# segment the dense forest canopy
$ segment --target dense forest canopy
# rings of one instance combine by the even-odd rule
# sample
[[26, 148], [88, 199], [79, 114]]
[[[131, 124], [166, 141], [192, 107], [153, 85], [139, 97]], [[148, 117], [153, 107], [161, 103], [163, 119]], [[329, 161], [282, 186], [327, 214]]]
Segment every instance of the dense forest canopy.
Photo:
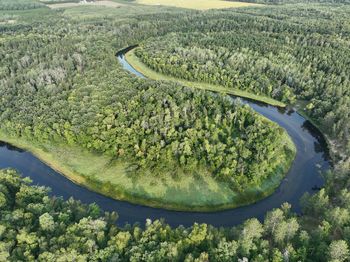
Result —
[[[241, 88], [270, 95], [277, 89], [276, 98], [292, 102], [306, 101], [307, 113], [339, 144], [344, 156], [349, 157], [349, 133], [350, 113], [349, 82], [350, 10], [348, 5], [336, 4], [308, 4], [202, 12], [169, 10], [132, 6], [113, 11], [103, 9], [100, 16], [92, 9], [50, 10], [37, 1], [0, 1], [0, 100], [0, 129], [39, 142], [50, 141], [73, 144], [127, 159], [139, 167], [146, 165], [158, 170], [167, 169], [157, 160], [173, 161], [182, 168], [193, 168], [204, 153], [208, 167], [216, 168], [217, 157], [231, 158], [219, 142], [239, 150], [243, 139], [248, 146], [242, 146], [236, 168], [252, 168], [247, 164], [259, 157], [261, 162], [271, 164], [269, 152], [279, 153], [275, 143], [280, 142], [281, 129], [259, 117], [251, 109], [221, 97], [171, 83], [136, 79], [122, 69], [114, 57], [115, 51], [126, 46], [143, 43], [145, 57], [174, 54], [180, 66], [185, 58], [179, 55], [190, 51], [185, 42], [191, 41], [201, 53], [212, 54], [211, 71], [217, 73], [215, 81], [220, 80], [218, 54], [227, 62], [226, 53], [241, 58], [241, 66], [246, 69], [233, 77], [243, 77]], [[13, 170], [0, 170], [0, 260], [11, 261], [87, 261], [255, 261], [349, 261], [350, 227], [350, 163], [345, 161], [335, 164], [335, 171], [325, 174], [326, 186], [313, 195], [307, 195], [302, 199], [303, 213], [298, 216], [291, 212], [288, 204], [267, 213], [263, 222], [253, 218], [234, 228], [217, 228], [204, 224], [187, 227], [171, 228], [162, 221], [147, 221], [146, 226], [130, 225], [120, 228], [115, 226], [116, 214], [105, 214], [95, 205], [87, 206], [73, 200], [64, 201], [55, 197], [47, 197], [48, 189], [32, 185]], [[172, 128], [176, 130], [171, 134], [183, 143], [181, 151], [185, 159], [167, 152], [173, 152], [162, 136]], [[207, 139], [215, 149], [212, 156], [204, 147], [196, 149], [190, 145], [205, 145], [203, 130], [209, 134]], [[174, 38], [180, 46], [170, 53], [164, 39]], [[225, 141], [222, 134], [234, 134], [235, 141]], [[159, 50], [149, 49], [155, 39], [159, 40]], [[163, 64], [155, 63], [171, 75], [165, 60]], [[261, 74], [252, 75], [250, 65]], [[259, 90], [258, 81], [266, 88]], [[235, 115], [237, 122], [228, 122]], [[176, 74], [185, 77], [180, 69]], [[202, 128], [188, 128], [191, 124]]]
[[[168, 20], [161, 16], [155, 21], [152, 16], [146, 16], [140, 21], [132, 19], [125, 21], [105, 20], [97, 23], [73, 21], [66, 27], [67, 20], [56, 16], [52, 20], [29, 29], [4, 26], [4, 37], [1, 44], [0, 93], [2, 98], [0, 102], [0, 127], [6, 133], [45, 143], [67, 143], [105, 154], [128, 163], [131, 174], [146, 175], [163, 176], [167, 174], [188, 174], [198, 169], [207, 170], [220, 181], [226, 181], [234, 191], [242, 192], [252, 185], [259, 185], [279, 168], [287, 155], [293, 155], [284, 130], [271, 122], [264, 119], [249, 108], [234, 102], [229, 98], [176, 85], [135, 79], [121, 69], [112, 54], [129, 43], [144, 39], [146, 34], [161, 34], [165, 30], [173, 30]], [[22, 37], [11, 37], [12, 32], [19, 34], [23, 33]], [[186, 24], [179, 23], [179, 28], [187, 28]]]
[[[211, 19], [205, 20], [205, 25], [198, 23], [193, 25], [189, 32], [182, 33], [171, 33], [165, 36], [148, 39], [134, 52], [148, 66], [159, 72], [188, 80], [193, 80], [226, 86], [268, 96], [289, 103], [294, 103], [300, 100], [307, 101], [306, 110], [332, 137], [342, 142], [346, 150], [350, 150], [349, 130], [350, 126], [349, 103], [350, 77], [349, 21], [343, 11], [336, 15], [323, 10], [319, 13], [311, 9], [306, 9], [297, 14], [292, 10], [288, 13], [276, 13], [262, 9], [263, 17], [235, 15], [229, 14], [220, 16], [212, 15]], [[294, 23], [299, 15], [305, 17], [298, 23]], [[319, 18], [319, 26], [313, 23], [315, 18]], [[305, 16], [310, 13], [315, 15], [307, 18]], [[267, 19], [266, 15], [271, 17], [276, 19]]]
[[332, 183], [349, 185], [349, 174], [337, 174], [332, 177], [332, 182], [312, 197], [307, 196], [303, 199], [304, 216], [298, 217], [290, 211], [290, 205], [285, 204], [280, 208], [267, 213], [263, 222], [253, 218], [241, 225], [233, 228], [215, 228], [206, 224], [195, 224], [190, 228], [172, 228], [163, 221], [144, 221], [139, 225], [127, 225], [121, 228], [114, 225], [118, 215], [114, 213], [101, 214], [99, 207], [93, 204], [87, 206], [71, 199], [67, 201], [47, 195], [49, 189], [29, 185], [29, 180], [21, 178], [14, 170], [0, 170], [0, 260], [5, 261], [152, 261], [195, 261], [199, 262], [212, 261], [279, 261], [345, 261], [349, 258], [350, 194], [347, 189], [338, 190]]
[[0, 10], [23, 10], [39, 8], [43, 8], [44, 6], [43, 4], [37, 1], [31, 0], [1, 0], [0, 6]]

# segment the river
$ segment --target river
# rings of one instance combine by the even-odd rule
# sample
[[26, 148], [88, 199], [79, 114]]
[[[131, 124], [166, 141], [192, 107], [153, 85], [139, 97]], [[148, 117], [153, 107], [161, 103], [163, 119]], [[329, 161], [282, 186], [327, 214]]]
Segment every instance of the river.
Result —
[[[118, 201], [94, 192], [75, 184], [43, 163], [29, 152], [14, 147], [5, 143], [0, 143], [0, 168], [14, 168], [32, 179], [34, 184], [51, 187], [51, 195], [61, 196], [65, 199], [72, 197], [86, 203], [97, 203], [104, 211], [115, 211], [119, 213], [118, 225], [131, 224], [138, 222], [143, 224], [147, 218], [154, 219], [164, 218], [166, 222], [172, 226], [184, 225], [189, 226], [195, 222], [206, 223], [216, 226], [234, 226], [251, 217], [263, 218], [266, 212], [281, 205], [284, 201], [292, 204], [292, 211], [300, 212], [299, 198], [306, 192], [312, 192], [323, 186], [324, 182], [320, 174], [330, 168], [330, 161], [326, 143], [321, 133], [307, 120], [292, 109], [283, 109], [244, 99], [240, 99], [243, 103], [247, 103], [256, 111], [285, 128], [292, 139], [297, 149], [296, 157], [288, 173], [276, 191], [268, 197], [254, 204], [234, 209], [210, 213], [200, 212], [183, 212], [154, 208], [132, 204], [124, 201]], [[137, 71], [125, 60], [124, 53], [132, 48], [128, 48], [117, 54], [117, 58], [124, 68], [138, 77], [145, 77]]]

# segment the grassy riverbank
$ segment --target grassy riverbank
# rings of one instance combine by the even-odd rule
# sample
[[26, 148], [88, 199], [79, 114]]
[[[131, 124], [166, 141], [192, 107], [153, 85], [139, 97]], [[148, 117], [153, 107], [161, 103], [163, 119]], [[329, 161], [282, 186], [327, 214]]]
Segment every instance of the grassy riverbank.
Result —
[[265, 96], [257, 95], [244, 91], [237, 89], [229, 88], [218, 85], [211, 84], [185, 80], [173, 77], [159, 73], [151, 69], [140, 60], [135, 54], [134, 49], [126, 53], [125, 57], [128, 63], [134, 68], [148, 78], [156, 80], [175, 81], [187, 86], [195, 88], [208, 90], [221, 93], [228, 94], [244, 98], [246, 98], [261, 102], [275, 106], [281, 107], [285, 107], [286, 105], [285, 103], [281, 102], [269, 97]]
[[31, 152], [42, 161], [75, 183], [92, 190], [116, 199], [149, 206], [184, 211], [214, 211], [232, 208], [253, 203], [273, 193], [288, 170], [295, 156], [295, 148], [289, 136], [285, 133], [285, 154], [277, 157], [272, 169], [269, 170], [270, 176], [261, 186], [250, 188], [240, 194], [232, 191], [226, 183], [218, 182], [202, 169], [193, 175], [180, 174], [176, 177], [165, 174], [161, 177], [156, 179], [149, 174], [142, 176], [135, 177], [128, 173], [126, 164], [114, 160], [106, 156], [89, 152], [78, 147], [72, 147], [60, 144], [41, 144], [21, 138], [12, 137], [0, 131], [0, 140]]

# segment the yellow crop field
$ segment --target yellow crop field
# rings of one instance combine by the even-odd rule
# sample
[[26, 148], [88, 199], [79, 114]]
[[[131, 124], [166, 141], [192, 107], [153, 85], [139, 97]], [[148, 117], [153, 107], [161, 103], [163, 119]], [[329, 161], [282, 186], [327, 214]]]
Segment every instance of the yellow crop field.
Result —
[[234, 8], [252, 6], [262, 6], [259, 4], [240, 2], [229, 1], [217, 0], [137, 0], [136, 2], [140, 4], [151, 5], [155, 5], [170, 6], [184, 8], [194, 9], [201, 10], [215, 9], [230, 8]]

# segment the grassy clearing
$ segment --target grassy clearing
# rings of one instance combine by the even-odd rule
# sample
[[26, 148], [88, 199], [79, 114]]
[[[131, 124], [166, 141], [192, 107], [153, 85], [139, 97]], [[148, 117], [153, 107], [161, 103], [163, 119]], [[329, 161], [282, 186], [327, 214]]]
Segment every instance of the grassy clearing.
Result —
[[178, 82], [186, 86], [218, 92], [233, 95], [240, 97], [251, 99], [257, 101], [263, 102], [275, 106], [284, 107], [287, 105], [282, 102], [276, 100], [265, 96], [257, 95], [244, 91], [237, 89], [229, 88], [218, 85], [189, 81], [165, 75], [157, 72], [151, 69], [146, 65], [135, 55], [134, 50], [132, 50], [127, 53], [125, 57], [128, 63], [138, 71], [147, 77], [151, 79], [157, 80], [174, 81]]
[[100, 1], [84, 3], [63, 3], [47, 4], [48, 7], [52, 9], [65, 8], [77, 7], [82, 6], [100, 6], [118, 8], [124, 5], [116, 2], [106, 0], [104, 1]]
[[214, 211], [246, 205], [257, 201], [271, 194], [277, 187], [289, 168], [295, 156], [295, 150], [294, 145], [286, 133], [285, 140], [288, 147], [285, 155], [279, 156], [275, 167], [270, 171], [271, 175], [260, 187], [250, 188], [241, 194], [232, 191], [226, 183], [217, 182], [214, 178], [203, 170], [191, 175], [179, 174], [175, 177], [168, 173], [156, 178], [150, 174], [145, 173], [143, 177], [135, 177], [127, 171], [127, 164], [116, 161], [106, 156], [89, 152], [78, 147], [74, 147], [58, 144], [40, 144], [20, 138], [12, 137], [0, 131], [0, 140], [30, 151], [41, 160], [74, 182], [92, 190], [119, 200], [156, 207], [186, 211]]
[[[81, 19], [94, 19], [102, 17], [110, 17], [117, 21], [118, 19], [122, 20], [127, 17], [140, 15], [151, 14], [155, 12], [154, 7], [150, 6], [144, 6], [140, 5], [132, 4], [132, 2], [125, 2], [121, 3], [116, 3], [120, 5], [119, 8], [109, 8], [105, 6], [95, 6], [87, 4], [85, 5], [80, 5], [73, 8], [64, 8], [64, 15], [74, 20], [81, 21]], [[157, 8], [157, 13], [166, 12], [170, 9], [163, 6], [163, 8]]]
[[71, 19], [79, 21], [82, 19], [93, 19], [98, 18], [102, 16], [107, 17], [122, 17], [122, 13], [124, 12], [125, 14], [125, 6], [120, 6], [120, 8], [109, 8], [102, 6], [98, 6], [83, 5], [72, 8], [65, 8], [64, 11], [64, 16], [68, 17]]
[[253, 6], [262, 6], [259, 4], [240, 2], [229, 1], [217, 0], [137, 0], [136, 2], [139, 4], [149, 5], [164, 6], [169, 6], [183, 8], [202, 10], [217, 9], [231, 8], [235, 8]]

